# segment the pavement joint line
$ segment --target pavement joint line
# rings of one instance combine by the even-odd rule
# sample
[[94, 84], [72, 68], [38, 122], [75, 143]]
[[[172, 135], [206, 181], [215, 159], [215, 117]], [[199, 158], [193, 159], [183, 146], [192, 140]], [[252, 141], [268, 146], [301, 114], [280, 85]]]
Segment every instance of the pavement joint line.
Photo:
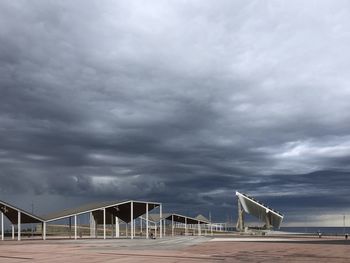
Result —
[[169, 258], [186, 259], [205, 260], [214, 260], [221, 261], [225, 260], [224, 258], [220, 258], [211, 256], [204, 257], [186, 256], [168, 255], [159, 255], [145, 254], [141, 254], [123, 253], [99, 253], [97, 254], [106, 255], [112, 255], [123, 256], [127, 256], [146, 257], [150, 257], [165, 258]]
[[292, 241], [296, 242], [298, 240], [288, 239], [270, 238], [269, 239], [265, 238], [214, 238], [208, 241], [213, 242], [290, 242]]
[[0, 255], [0, 258], [12, 259], [16, 259], [29, 260], [33, 260], [34, 258], [25, 257], [11, 256], [6, 256]]

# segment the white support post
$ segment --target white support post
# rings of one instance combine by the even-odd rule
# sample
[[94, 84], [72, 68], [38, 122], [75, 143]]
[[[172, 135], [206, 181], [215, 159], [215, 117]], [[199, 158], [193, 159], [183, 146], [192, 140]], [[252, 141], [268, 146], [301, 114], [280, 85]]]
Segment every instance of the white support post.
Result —
[[161, 239], [163, 234], [162, 231], [163, 233], [162, 228], [163, 221], [162, 216], [162, 204], [160, 204], [159, 212], [160, 216], [160, 222], [159, 220], [160, 226], [160, 230], [159, 228], [160, 233], [160, 237]]
[[187, 217], [185, 217], [185, 236], [187, 236]]
[[18, 222], [17, 220], [18, 226], [17, 224], [18, 228], [18, 241], [22, 240], [21, 239], [21, 214], [19, 210], [18, 213]]
[[46, 222], [43, 222], [42, 227], [42, 236], [43, 240], [46, 240]]
[[77, 237], [77, 215], [74, 215], [74, 238], [76, 241]]
[[198, 223], [198, 236], [201, 236], [201, 228], [199, 220]]
[[146, 239], [150, 238], [149, 237], [149, 219], [148, 206], [149, 206], [147, 202], [146, 204]]
[[128, 237], [128, 223], [126, 223], [126, 228], [125, 226], [126, 232], [126, 237]]
[[4, 240], [4, 215], [2, 211], [1, 214], [1, 240]]
[[13, 224], [12, 225], [12, 238], [14, 241], [15, 237], [15, 228]]
[[213, 226], [211, 222], [210, 225], [211, 234], [213, 237]]
[[172, 236], [174, 236], [174, 215], [172, 215], [172, 224], [171, 222], [172, 230]]
[[106, 239], [106, 210], [107, 209], [103, 208], [103, 239]]
[[135, 238], [134, 237], [134, 227], [133, 212], [133, 201], [131, 201], [131, 209], [130, 213], [131, 219], [130, 223], [131, 229], [131, 234], [130, 232], [131, 236], [131, 239]]
[[119, 218], [117, 217], [115, 217], [115, 229], [116, 227], [115, 232], [115, 237], [118, 238], [120, 237], [120, 231], [119, 222]]

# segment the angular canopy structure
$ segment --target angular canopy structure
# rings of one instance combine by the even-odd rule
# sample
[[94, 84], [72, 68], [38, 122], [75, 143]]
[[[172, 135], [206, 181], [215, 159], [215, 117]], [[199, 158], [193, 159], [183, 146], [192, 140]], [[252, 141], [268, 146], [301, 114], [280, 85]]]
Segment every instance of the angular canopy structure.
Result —
[[[200, 237], [202, 229], [202, 225], [206, 225], [210, 223], [210, 222], [201, 218], [197, 218], [189, 217], [187, 216], [174, 213], [165, 213], [161, 215], [154, 214], [150, 214], [148, 218], [150, 222], [154, 223], [155, 225], [159, 223], [159, 227], [160, 226], [164, 225], [164, 235], [165, 237], [166, 227], [166, 222], [170, 222], [171, 226], [171, 235], [174, 236], [175, 232], [176, 224], [180, 222], [180, 226], [179, 228], [184, 230], [185, 231], [180, 233], [186, 235], [190, 232], [187, 231], [190, 229], [194, 230], [193, 226], [196, 225], [198, 237], [199, 235]], [[160, 231], [162, 231], [161, 228]], [[192, 234], [193, 236], [193, 231]]]
[[[79, 215], [91, 212], [94, 214], [95, 219], [97, 224], [103, 224], [103, 208], [106, 212], [106, 224], [111, 224], [116, 217], [117, 217], [126, 223], [130, 222], [134, 219], [146, 213], [148, 206], [148, 211], [160, 206], [160, 203], [149, 202], [128, 200], [126, 201], [113, 201], [96, 203], [84, 205], [76, 208], [65, 210], [47, 215], [41, 217], [47, 222], [55, 221], [61, 219], [68, 218], [77, 215]], [[131, 203], [133, 206], [133, 219], [131, 216]]]
[[244, 217], [243, 212], [250, 214], [259, 219], [260, 221], [265, 222], [266, 229], [279, 228], [282, 221], [284, 217], [281, 213], [273, 209], [251, 197], [245, 194], [236, 191], [236, 195], [238, 198], [238, 217], [237, 228], [240, 232], [244, 230]]
[[[160, 217], [162, 217], [162, 203], [129, 200], [125, 201], [118, 201], [104, 202], [84, 205], [80, 207], [69, 209], [43, 216], [37, 216], [16, 207], [0, 200], [0, 216], [1, 240], [4, 240], [4, 217], [8, 218], [12, 225], [12, 239], [14, 239], [14, 225], [17, 225], [18, 235], [17, 233], [18, 240], [21, 240], [21, 225], [28, 223], [42, 223], [42, 234], [44, 241], [46, 238], [46, 223], [68, 218], [70, 227], [71, 227], [71, 219], [74, 218], [74, 238], [77, 239], [77, 216], [90, 213], [90, 235], [94, 234], [97, 238], [97, 224], [103, 224], [103, 238], [106, 239], [106, 224], [115, 225], [119, 232], [119, 219], [126, 223], [130, 223], [135, 219], [144, 214], [148, 217], [148, 212], [159, 206]], [[135, 228], [134, 223], [130, 224], [131, 238], [132, 240], [135, 235]], [[148, 239], [148, 225], [146, 228], [147, 237]], [[163, 237], [161, 233], [159, 237]]]
[[149, 216], [149, 220], [153, 222], [158, 222], [162, 219], [163, 221], [163, 219], [179, 223], [188, 224], [208, 224], [209, 222], [210, 221], [199, 219], [201, 218], [194, 218], [178, 214], [172, 213], [165, 213], [161, 216], [163, 217], [161, 219], [160, 216], [156, 214], [150, 214]]
[[[24, 210], [16, 207], [5, 202], [0, 200], [0, 212], [4, 214], [3, 215], [7, 217], [9, 221], [13, 224], [18, 224], [18, 219], [20, 218], [21, 223], [41, 223], [45, 220]], [[18, 216], [20, 213], [20, 217]]]
[[204, 222], [210, 223], [210, 220], [202, 215], [203, 214], [200, 214], [195, 217], [197, 220], [200, 220]]

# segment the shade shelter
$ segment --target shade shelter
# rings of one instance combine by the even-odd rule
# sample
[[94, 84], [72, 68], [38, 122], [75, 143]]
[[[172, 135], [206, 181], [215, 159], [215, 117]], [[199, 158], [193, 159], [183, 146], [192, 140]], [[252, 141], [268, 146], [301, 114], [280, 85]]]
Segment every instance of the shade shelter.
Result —
[[[90, 230], [91, 236], [96, 236], [97, 230], [97, 225], [103, 225], [103, 238], [106, 239], [106, 224], [115, 225], [115, 237], [119, 237], [119, 226], [120, 220], [126, 223], [130, 223], [130, 236], [132, 240], [135, 235], [135, 227], [134, 220], [142, 215], [145, 215], [146, 221], [146, 238], [148, 238], [149, 227], [148, 222], [148, 213], [155, 208], [159, 207], [159, 216], [162, 217], [162, 204], [160, 203], [140, 201], [129, 200], [127, 201], [113, 201], [96, 203], [84, 205], [79, 207], [58, 212], [43, 216], [44, 220], [44, 229], [46, 229], [46, 223], [68, 218], [69, 220], [74, 219], [74, 238], [77, 239], [77, 216], [88, 213], [90, 216]], [[47, 237], [44, 234], [44, 239]]]
[[209, 224], [210, 222], [210, 220], [201, 214], [200, 214], [195, 217], [196, 219], [201, 221], [206, 222]]
[[[210, 223], [210, 222], [206, 220], [202, 220], [201, 218], [195, 218], [175, 213], [164, 213], [162, 217], [156, 214], [152, 214], [149, 216], [149, 220], [155, 223], [159, 223], [160, 228], [160, 232], [162, 228], [164, 231], [166, 226], [166, 221], [170, 222], [171, 230], [171, 235], [174, 236], [175, 234], [175, 229], [178, 225], [179, 226], [184, 229], [184, 232], [186, 236], [188, 234], [189, 226], [191, 226], [193, 230], [193, 226], [196, 226], [198, 235], [201, 235], [201, 229], [202, 229], [201, 225], [206, 225]], [[165, 231], [163, 234], [164, 235]]]
[[24, 210], [19, 208], [0, 200], [0, 204], [1, 224], [1, 240], [4, 240], [4, 216], [11, 222], [12, 226], [12, 239], [14, 239], [15, 233], [15, 225], [17, 225], [17, 232], [18, 230], [17, 239], [21, 241], [21, 224], [34, 223], [41, 223], [43, 224], [45, 220], [42, 218], [32, 214]]

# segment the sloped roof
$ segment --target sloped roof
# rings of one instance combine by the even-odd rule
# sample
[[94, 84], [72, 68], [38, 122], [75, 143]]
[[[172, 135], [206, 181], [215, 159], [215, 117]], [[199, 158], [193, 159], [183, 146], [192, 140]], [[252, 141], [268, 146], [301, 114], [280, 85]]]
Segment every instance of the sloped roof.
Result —
[[201, 214], [200, 214], [195, 217], [195, 218], [202, 221], [210, 223], [209, 219], [208, 219]]
[[125, 222], [131, 222], [130, 213], [131, 202], [135, 203], [134, 204], [134, 218], [138, 217], [146, 212], [145, 207], [145, 203], [149, 203], [148, 210], [151, 210], [160, 205], [160, 203], [149, 202], [128, 200], [126, 201], [110, 201], [102, 202], [87, 204], [74, 208], [68, 209], [61, 211], [42, 216], [46, 221], [53, 221], [70, 217], [72, 216], [100, 210], [106, 209], [106, 212], [115, 216], [116, 216]]
[[45, 220], [51, 220], [68, 216], [84, 213], [98, 209], [104, 208], [104, 207], [117, 204], [122, 203], [122, 201], [106, 201], [102, 202], [98, 202], [86, 204], [76, 207], [53, 212], [42, 216]]
[[0, 200], [0, 211], [10, 220], [12, 224], [17, 224], [18, 222], [18, 212], [22, 213], [21, 214], [21, 223], [39, 223], [44, 222], [44, 219], [28, 212], [15, 206], [8, 203]]
[[[208, 221], [200, 219], [201, 218], [194, 218], [183, 215], [178, 214], [174, 213], [163, 213], [162, 215], [162, 219], [171, 220], [173, 219], [175, 222], [184, 223], [187, 221], [187, 224], [205, 224], [209, 223]], [[149, 220], [153, 222], [158, 222], [160, 221], [160, 217], [159, 214], [149, 214]]]
[[[148, 215], [149, 221], [155, 222], [159, 222], [160, 221], [160, 217], [159, 213], [157, 214], [150, 214]], [[168, 217], [172, 215], [169, 213], [163, 213], [162, 215], [162, 219], [166, 218]]]

